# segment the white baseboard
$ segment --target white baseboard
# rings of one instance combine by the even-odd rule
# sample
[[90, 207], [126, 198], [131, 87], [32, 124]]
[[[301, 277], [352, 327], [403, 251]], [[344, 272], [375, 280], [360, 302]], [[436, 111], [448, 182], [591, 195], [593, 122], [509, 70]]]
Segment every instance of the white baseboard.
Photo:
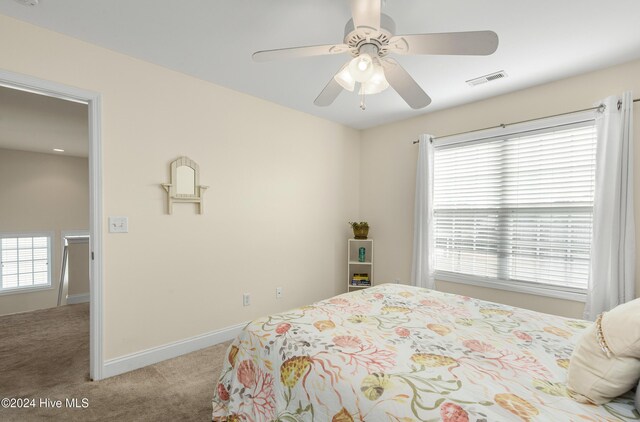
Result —
[[67, 296], [67, 304], [72, 304], [87, 303], [90, 301], [90, 297], [89, 293], [84, 293], [86, 294], [80, 294]]
[[235, 338], [248, 323], [244, 322], [208, 333], [183, 340], [167, 344], [116, 358], [107, 360], [104, 364], [102, 374], [102, 378], [106, 378], [121, 374], [185, 354], [189, 353], [227, 341]]

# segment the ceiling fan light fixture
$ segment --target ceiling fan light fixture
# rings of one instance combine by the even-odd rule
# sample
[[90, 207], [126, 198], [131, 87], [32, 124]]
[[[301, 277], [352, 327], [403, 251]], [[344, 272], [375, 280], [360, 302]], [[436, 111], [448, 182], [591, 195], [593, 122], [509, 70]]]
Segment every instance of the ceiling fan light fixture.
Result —
[[373, 73], [369, 80], [361, 84], [359, 92], [359, 95], [371, 95], [379, 93], [385, 90], [389, 87], [389, 83], [386, 79], [382, 66], [378, 64], [375, 64]]
[[335, 81], [346, 90], [351, 92], [354, 91], [355, 85], [355, 80], [351, 74], [349, 68], [349, 64], [345, 64], [341, 70], [334, 76]]
[[365, 82], [370, 79], [374, 71], [374, 66], [372, 57], [369, 54], [365, 53], [359, 55], [350, 61], [348, 68], [350, 73], [354, 80], [361, 83]]
[[[253, 54], [253, 60], [257, 62], [287, 58], [293, 58], [350, 53], [353, 57], [329, 81], [314, 101], [317, 106], [330, 106], [343, 90], [359, 92], [362, 98], [360, 108], [365, 109], [364, 100], [366, 95], [379, 93], [391, 86], [412, 109], [420, 109], [429, 105], [432, 100], [410, 74], [393, 58], [387, 56], [391, 53], [406, 55], [461, 55], [484, 56], [494, 53], [499, 46], [499, 39], [496, 33], [490, 30], [478, 31], [428, 33], [408, 35], [396, 35], [393, 19], [381, 12], [381, 0], [349, 0], [352, 17], [345, 26], [343, 43], [295, 47], [258, 51]], [[38, 1], [36, 0], [15, 0], [19, 1]], [[376, 69], [383, 65], [383, 69]]]

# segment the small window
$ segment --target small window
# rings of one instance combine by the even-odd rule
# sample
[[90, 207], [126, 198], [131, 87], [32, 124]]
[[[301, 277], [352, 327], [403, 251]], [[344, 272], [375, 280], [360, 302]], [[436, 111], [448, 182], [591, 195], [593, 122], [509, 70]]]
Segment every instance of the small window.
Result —
[[51, 287], [51, 271], [50, 267], [51, 255], [51, 235], [13, 235], [0, 235], [0, 293], [12, 292]]
[[583, 122], [547, 127], [491, 138], [469, 139], [464, 142], [434, 147], [434, 187], [435, 259], [436, 279], [581, 300], [586, 292], [590, 260], [596, 153], [596, 131], [593, 119]]

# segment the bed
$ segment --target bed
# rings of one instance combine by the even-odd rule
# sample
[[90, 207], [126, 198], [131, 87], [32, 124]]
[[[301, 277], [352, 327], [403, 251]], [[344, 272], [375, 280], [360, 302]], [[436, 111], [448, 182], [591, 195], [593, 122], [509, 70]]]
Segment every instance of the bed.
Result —
[[572, 350], [581, 333], [590, 323], [406, 285], [386, 284], [338, 296], [304, 307], [258, 319], [250, 323], [229, 347], [213, 399], [213, 421], [327, 421], [340, 422], [363, 421], [444, 421], [448, 422], [521, 420], [526, 421], [605, 421], [638, 420], [631, 392], [603, 406], [581, 404], [569, 398], [565, 384], [567, 369]]

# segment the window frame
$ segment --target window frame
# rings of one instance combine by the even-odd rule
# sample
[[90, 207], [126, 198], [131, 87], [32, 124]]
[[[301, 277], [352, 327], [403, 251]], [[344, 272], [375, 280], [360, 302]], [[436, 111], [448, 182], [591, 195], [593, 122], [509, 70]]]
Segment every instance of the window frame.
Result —
[[[41, 291], [51, 290], [55, 288], [53, 281], [53, 263], [52, 259], [54, 255], [54, 245], [55, 233], [52, 231], [45, 231], [41, 232], [0, 232], [0, 240], [4, 238], [23, 238], [27, 237], [31, 238], [38, 237], [45, 237], [48, 239], [47, 262], [48, 262], [47, 274], [48, 284], [34, 285], [24, 287], [4, 288], [0, 287], [0, 296], [6, 295], [26, 293]], [[2, 278], [1, 253], [1, 244], [0, 247], [0, 281]]]
[[[458, 144], [466, 144], [491, 141], [507, 137], [533, 135], [548, 132], [562, 126], [569, 126], [589, 122], [595, 123], [597, 116], [597, 109], [527, 121], [502, 127], [498, 127], [453, 135], [446, 137], [434, 139], [433, 144], [434, 149], [451, 147]], [[529, 294], [582, 302], [586, 302], [588, 287], [580, 288], [519, 280], [515, 281], [439, 270], [434, 269], [434, 280]], [[435, 237], [433, 242], [433, 255], [435, 260]], [[433, 217], [435, 232], [435, 209]]]

